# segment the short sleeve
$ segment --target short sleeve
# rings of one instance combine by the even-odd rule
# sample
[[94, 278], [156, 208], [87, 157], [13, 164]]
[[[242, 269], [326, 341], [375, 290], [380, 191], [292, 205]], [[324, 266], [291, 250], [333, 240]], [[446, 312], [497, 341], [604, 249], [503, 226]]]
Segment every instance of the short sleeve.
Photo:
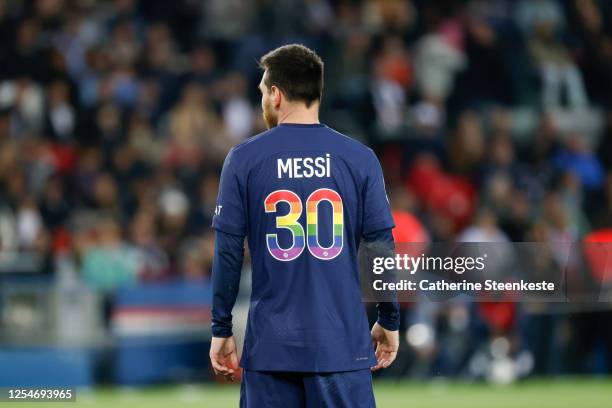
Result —
[[363, 213], [363, 235], [377, 231], [395, 227], [387, 195], [385, 189], [385, 184], [381, 166], [374, 152], [370, 151], [365, 182]]
[[233, 150], [227, 155], [222, 169], [219, 190], [212, 225], [214, 229], [231, 234], [244, 236], [246, 233], [246, 214], [243, 196], [241, 189], [239, 179], [234, 162], [235, 158]]

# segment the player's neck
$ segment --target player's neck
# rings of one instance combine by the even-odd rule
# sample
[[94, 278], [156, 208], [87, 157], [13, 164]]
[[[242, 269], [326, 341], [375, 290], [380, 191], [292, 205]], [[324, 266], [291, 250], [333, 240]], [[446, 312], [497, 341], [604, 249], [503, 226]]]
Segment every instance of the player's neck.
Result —
[[308, 108], [303, 105], [293, 107], [285, 112], [279, 113], [278, 124], [286, 123], [301, 124], [316, 124], [320, 123], [319, 121], [318, 108], [318, 104], [313, 104]]

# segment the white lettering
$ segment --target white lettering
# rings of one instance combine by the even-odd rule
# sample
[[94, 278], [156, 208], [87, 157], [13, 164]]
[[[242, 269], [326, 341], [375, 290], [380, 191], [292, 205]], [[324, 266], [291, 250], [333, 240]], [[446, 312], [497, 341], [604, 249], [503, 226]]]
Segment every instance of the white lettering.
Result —
[[325, 165], [326, 159], [322, 157], [317, 157], [315, 160], [315, 165], [317, 169], [315, 173], [316, 178], [317, 177], [322, 177], [326, 176], [326, 167]]
[[284, 164], [282, 159], [277, 159], [278, 177], [279, 179], [282, 178], [283, 174], [288, 173], [288, 177], [292, 179], [292, 172], [291, 159], [287, 159], [285, 163]]
[[282, 159], [277, 159], [277, 178], [301, 178], [324, 177], [331, 177], [331, 157], [328, 152], [325, 156], [315, 157], [294, 158]]
[[313, 165], [312, 167], [313, 162], [313, 158], [308, 157], [303, 159], [303, 165], [305, 169], [304, 174], [303, 172], [303, 177], [310, 178], [313, 176], [314, 172]]
[[302, 178], [303, 176], [301, 172], [302, 168], [301, 163], [303, 160], [303, 158], [293, 158], [294, 174], [294, 178]]

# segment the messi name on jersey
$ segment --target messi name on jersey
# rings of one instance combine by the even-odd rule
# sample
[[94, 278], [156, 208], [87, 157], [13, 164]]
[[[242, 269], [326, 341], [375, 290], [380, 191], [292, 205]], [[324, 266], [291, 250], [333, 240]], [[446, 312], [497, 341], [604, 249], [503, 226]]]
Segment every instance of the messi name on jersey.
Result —
[[283, 159], [277, 159], [277, 174], [279, 179], [285, 178], [293, 178], [330, 177], [330, 154], [326, 154], [325, 156], [315, 157], [299, 157]]

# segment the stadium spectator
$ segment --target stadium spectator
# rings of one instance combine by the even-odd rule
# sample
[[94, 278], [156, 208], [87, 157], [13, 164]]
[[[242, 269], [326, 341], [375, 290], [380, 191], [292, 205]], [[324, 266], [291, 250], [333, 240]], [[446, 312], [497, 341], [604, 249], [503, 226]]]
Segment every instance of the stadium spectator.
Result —
[[120, 228], [116, 221], [109, 217], [100, 220], [96, 228], [96, 238], [93, 244], [85, 250], [83, 261], [83, 275], [85, 282], [91, 287], [103, 291], [112, 291], [119, 287], [127, 285], [133, 285], [138, 280], [138, 261], [137, 252], [121, 238]]

